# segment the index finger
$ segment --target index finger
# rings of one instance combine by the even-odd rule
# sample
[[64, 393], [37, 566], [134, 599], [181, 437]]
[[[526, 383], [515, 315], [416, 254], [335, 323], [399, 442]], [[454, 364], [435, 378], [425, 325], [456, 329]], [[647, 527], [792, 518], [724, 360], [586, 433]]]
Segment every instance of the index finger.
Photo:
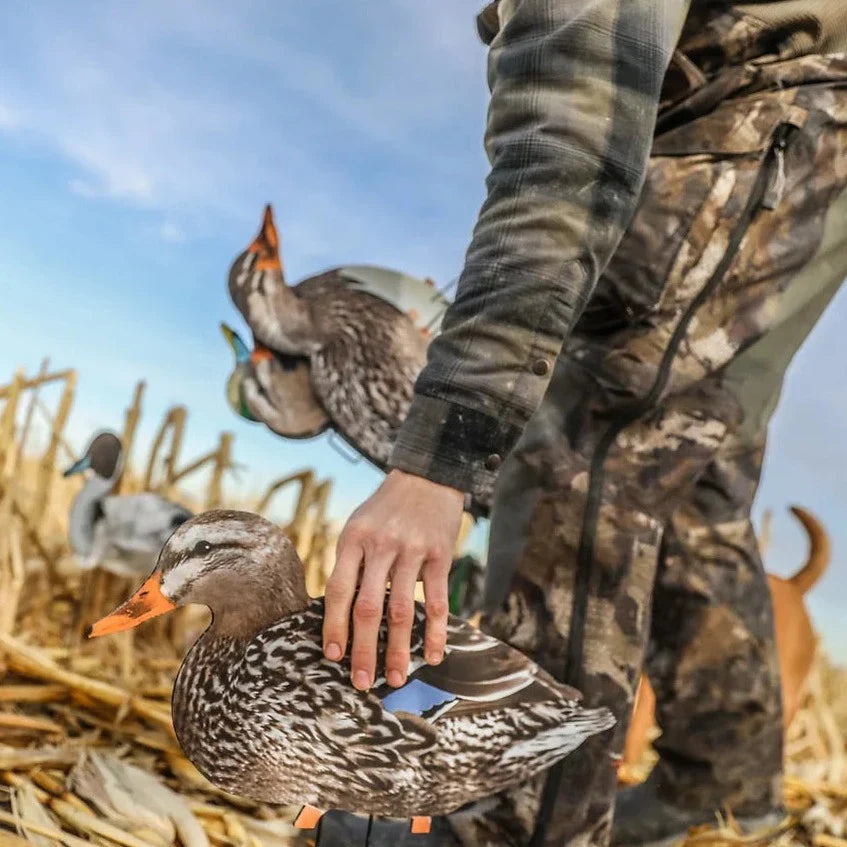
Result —
[[352, 599], [355, 592], [364, 552], [360, 544], [348, 536], [342, 534], [338, 543], [336, 564], [326, 587], [323, 629], [323, 649], [325, 657], [333, 661], [338, 661], [343, 657], [348, 640], [348, 633]]

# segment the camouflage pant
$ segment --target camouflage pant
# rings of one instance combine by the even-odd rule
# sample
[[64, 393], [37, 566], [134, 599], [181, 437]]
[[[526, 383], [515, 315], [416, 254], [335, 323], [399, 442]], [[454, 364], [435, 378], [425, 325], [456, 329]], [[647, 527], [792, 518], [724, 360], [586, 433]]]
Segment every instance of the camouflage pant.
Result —
[[[492, 515], [486, 629], [532, 655], [548, 670], [582, 689], [588, 704], [610, 706], [620, 721], [614, 730], [590, 740], [546, 780], [547, 801], [542, 804], [543, 779], [452, 818], [453, 827], [466, 846], [529, 844], [542, 807], [550, 816], [531, 841], [532, 845], [606, 844], [616, 785], [615, 763], [622, 749], [638, 677], [649, 641], [648, 670], [657, 693], [662, 775], [669, 800], [694, 807], [729, 805], [753, 814], [778, 801], [781, 765], [781, 706], [768, 589], [749, 517], [764, 448], [764, 427], [788, 360], [847, 271], [843, 201], [836, 203], [847, 183], [847, 58], [805, 57], [730, 66], [663, 108], [640, 208], [560, 360], [544, 402], [501, 471]], [[772, 389], [762, 397], [750, 383], [762, 354]], [[740, 61], [756, 42], [737, 33]], [[842, 215], [840, 228], [830, 221], [834, 203]], [[771, 349], [781, 333], [791, 340]]]

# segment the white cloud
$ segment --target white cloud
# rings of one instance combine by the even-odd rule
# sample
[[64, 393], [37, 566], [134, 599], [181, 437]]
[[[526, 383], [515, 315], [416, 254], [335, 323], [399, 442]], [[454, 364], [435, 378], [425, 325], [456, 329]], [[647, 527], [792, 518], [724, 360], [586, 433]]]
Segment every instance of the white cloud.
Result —
[[[257, 195], [297, 208], [289, 223], [305, 256], [326, 252], [329, 237], [339, 250], [385, 239], [380, 234], [395, 225], [394, 213], [376, 203], [360, 216], [361, 199], [354, 186], [361, 177], [348, 155], [379, 154], [408, 158], [410, 173], [423, 161], [431, 178], [414, 190], [427, 191], [434, 171], [442, 171], [446, 191], [457, 166], [454, 154], [438, 144], [438, 131], [468, 117], [468, 98], [479, 96], [485, 54], [475, 42], [473, 16], [477, 3], [466, 0], [459, 11], [444, 0], [423, 14], [412, 4], [389, 2], [376, 16], [371, 9], [346, 5], [343, 12], [353, 30], [338, 50], [327, 49], [322, 17], [308, 7], [252, 2], [248, 13], [227, 3], [171, 3], [161, 0], [138, 7], [81, 6], [39, 17], [33, 10], [30, 30], [21, 25], [16, 54], [0, 59], [7, 82], [0, 131], [21, 133], [43, 149], [60, 153], [80, 171], [68, 186], [76, 194], [163, 212], [168, 223], [184, 232], [198, 232], [209, 219], [252, 222]], [[364, 32], [369, 39], [367, 51], [351, 41]], [[482, 159], [479, 143], [470, 154]]]

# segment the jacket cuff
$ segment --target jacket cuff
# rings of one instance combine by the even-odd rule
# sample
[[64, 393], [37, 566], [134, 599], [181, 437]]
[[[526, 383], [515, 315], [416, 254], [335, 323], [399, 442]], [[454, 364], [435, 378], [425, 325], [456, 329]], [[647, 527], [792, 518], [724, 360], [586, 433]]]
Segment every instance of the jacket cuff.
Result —
[[476, 409], [431, 396], [416, 394], [394, 446], [389, 462], [390, 467], [421, 476], [437, 483], [457, 489], [467, 494], [491, 489], [502, 461], [519, 437], [522, 428], [512, 422]]

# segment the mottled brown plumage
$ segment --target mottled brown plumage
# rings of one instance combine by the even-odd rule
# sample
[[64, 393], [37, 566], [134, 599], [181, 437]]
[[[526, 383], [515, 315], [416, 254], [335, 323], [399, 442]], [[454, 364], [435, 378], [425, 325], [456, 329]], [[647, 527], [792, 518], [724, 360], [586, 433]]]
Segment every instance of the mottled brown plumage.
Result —
[[[302, 566], [293, 545], [277, 526], [253, 513], [212, 510], [180, 526], [164, 546], [155, 573], [123, 607], [93, 626], [92, 635], [109, 634], [186, 603], [207, 604], [214, 614], [211, 625], [190, 650], [177, 677], [172, 706], [177, 737], [187, 756], [213, 783], [227, 791], [263, 801], [398, 817], [440, 815], [530, 777], [567, 755], [586, 738], [612, 726], [609, 710], [584, 708], [577, 691], [559, 683], [516, 650], [451, 616], [444, 661], [435, 667], [423, 661], [424, 608], [417, 604], [407, 684], [395, 690], [379, 678], [371, 691], [360, 692], [351, 685], [349, 661], [331, 662], [322, 653], [323, 601], [307, 597]], [[384, 658], [387, 637], [385, 620], [379, 636], [380, 668]]]

